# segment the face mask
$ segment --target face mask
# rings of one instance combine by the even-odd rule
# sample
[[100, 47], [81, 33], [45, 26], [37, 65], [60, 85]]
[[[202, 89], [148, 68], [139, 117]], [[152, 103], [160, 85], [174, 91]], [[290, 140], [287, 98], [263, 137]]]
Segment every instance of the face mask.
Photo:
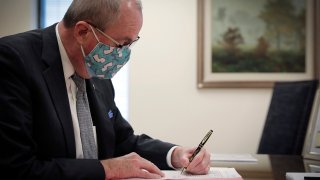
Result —
[[109, 46], [99, 41], [92, 27], [90, 26], [98, 43], [92, 51], [87, 55], [85, 55], [82, 45], [81, 48], [84, 58], [87, 71], [90, 77], [96, 77], [100, 79], [111, 79], [128, 61], [130, 57], [131, 49], [127, 46], [121, 47], [123, 48], [113, 47]]

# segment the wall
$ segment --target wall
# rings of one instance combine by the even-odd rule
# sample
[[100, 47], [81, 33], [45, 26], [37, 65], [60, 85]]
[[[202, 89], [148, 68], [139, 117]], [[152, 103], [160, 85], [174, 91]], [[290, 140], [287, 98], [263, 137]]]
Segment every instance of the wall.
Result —
[[[141, 38], [135, 47], [130, 62], [130, 109], [129, 119], [138, 134], [144, 132], [151, 136], [186, 146], [196, 146], [210, 128], [215, 132], [206, 146], [211, 152], [246, 152], [255, 153], [261, 134], [271, 95], [271, 89], [197, 89], [196, 84], [197, 41], [196, 34], [197, 21], [196, 0], [143, 0], [144, 12], [144, 25], [140, 34]], [[0, 32], [1, 36], [36, 28], [36, 0], [2, 0], [0, 8], [0, 19], [1, 25]]]
[[0, 0], [1, 4], [0, 9], [0, 19], [1, 25], [0, 32], [0, 36], [9, 35], [24, 31], [33, 29], [37, 27], [37, 0]]
[[259, 142], [271, 96], [271, 89], [197, 89], [196, 81], [197, 51], [197, 17], [196, 0], [143, 0], [144, 24], [140, 34], [141, 38], [134, 48], [130, 64], [130, 105], [129, 112], [130, 121], [138, 134], [144, 132], [150, 136], [186, 146], [196, 146], [210, 128], [214, 131], [213, 135], [206, 146], [211, 152], [246, 152], [255, 153]]

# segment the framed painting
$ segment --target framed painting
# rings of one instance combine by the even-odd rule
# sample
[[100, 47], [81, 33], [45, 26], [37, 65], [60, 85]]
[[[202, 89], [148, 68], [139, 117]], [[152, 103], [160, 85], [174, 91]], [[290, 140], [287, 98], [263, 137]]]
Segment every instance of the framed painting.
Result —
[[320, 88], [318, 88], [316, 94], [314, 101], [312, 110], [310, 118], [306, 136], [303, 151], [303, 157], [307, 159], [320, 160]]
[[198, 88], [208, 88], [212, 87], [219, 88], [257, 88], [272, 87], [275, 81], [289, 81], [306, 80], [318, 78], [318, 64], [316, 60], [319, 56], [315, 50], [315, 47], [319, 47], [319, 38], [316, 34], [320, 29], [315, 21], [319, 21], [319, 6], [315, 0], [205, 0], [198, 0], [198, 67], [197, 82]]

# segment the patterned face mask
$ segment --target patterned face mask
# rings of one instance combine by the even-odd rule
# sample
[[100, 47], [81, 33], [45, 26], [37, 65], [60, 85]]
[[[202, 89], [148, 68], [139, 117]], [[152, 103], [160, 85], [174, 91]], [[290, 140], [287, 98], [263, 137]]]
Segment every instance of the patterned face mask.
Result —
[[90, 77], [96, 77], [100, 79], [110, 79], [129, 61], [131, 50], [128, 46], [124, 46], [120, 48], [118, 47], [113, 47], [100, 42], [94, 31], [92, 27], [90, 26], [98, 43], [91, 52], [87, 55], [85, 55], [82, 45], [81, 46], [81, 50], [83, 54], [87, 71]]

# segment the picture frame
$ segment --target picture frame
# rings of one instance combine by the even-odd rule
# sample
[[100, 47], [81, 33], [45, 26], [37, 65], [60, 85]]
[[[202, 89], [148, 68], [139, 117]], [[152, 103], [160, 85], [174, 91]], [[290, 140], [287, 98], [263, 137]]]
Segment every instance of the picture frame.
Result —
[[[244, 70], [238, 67], [230, 71], [225, 69], [231, 69], [240, 63], [236, 64], [230, 60], [240, 61], [241, 58], [229, 58], [226, 56], [221, 55], [219, 59], [214, 57], [219, 55], [220, 51], [225, 54], [230, 54], [235, 57], [235, 53], [241, 52], [240, 44], [238, 50], [236, 40], [231, 44], [227, 37], [233, 35], [233, 39], [237, 39], [239, 33], [234, 32], [240, 29], [236, 25], [233, 27], [226, 25], [224, 29], [219, 26], [212, 25], [219, 19], [227, 18], [227, 14], [228, 8], [234, 11], [238, 6], [233, 3], [241, 1], [223, 0], [197, 0], [198, 12], [198, 45], [197, 49], [198, 53], [197, 62], [197, 87], [200, 88], [272, 88], [275, 81], [290, 81], [318, 79], [319, 74], [318, 69], [319, 63], [315, 60], [319, 58], [319, 54], [315, 51], [315, 47], [320, 47], [318, 31], [320, 30], [316, 22], [319, 22], [319, 4], [314, 0], [299, 0], [305, 3], [305, 33], [303, 58], [298, 58], [300, 63], [303, 60], [304, 64], [299, 70], [289, 67], [285, 70], [277, 72], [273, 72], [266, 70], [261, 71], [257, 70], [250, 71], [257, 66], [251, 65], [244, 66]], [[262, 35], [262, 40], [254, 46], [252, 42], [247, 48], [251, 47], [252, 52], [256, 52], [260, 58], [271, 50], [263, 41]], [[249, 64], [258, 58], [247, 53], [248, 55], [254, 57], [246, 64]], [[212, 8], [212, 3], [216, 3], [219, 10]], [[260, 38], [248, 36], [248, 32], [246, 37], [253, 38], [249, 42]], [[270, 55], [267, 57], [273, 61], [278, 60]], [[242, 2], [246, 1], [255, 2], [262, 2], [253, 0], [241, 0]], [[214, 70], [215, 66], [220, 68], [219, 73]], [[216, 2], [225, 3], [223, 8]], [[252, 11], [253, 6], [248, 6], [248, 11]], [[224, 62], [226, 64], [218, 66], [218, 62]], [[261, 68], [264, 68], [262, 63], [269, 63], [261, 60], [262, 64]], [[219, 32], [215, 33], [215, 29], [219, 29]], [[219, 18], [214, 15], [219, 13]], [[278, 51], [278, 55], [284, 51]], [[273, 70], [278, 66], [274, 65]], [[264, 41], [268, 39], [264, 37]], [[244, 38], [246, 42], [248, 38]], [[274, 53], [277, 50], [272, 50]], [[294, 57], [294, 52], [291, 57]], [[260, 10], [254, 10], [258, 12]]]
[[302, 156], [306, 159], [317, 160], [320, 160], [320, 88], [318, 88], [316, 92], [311, 114], [305, 139]]

